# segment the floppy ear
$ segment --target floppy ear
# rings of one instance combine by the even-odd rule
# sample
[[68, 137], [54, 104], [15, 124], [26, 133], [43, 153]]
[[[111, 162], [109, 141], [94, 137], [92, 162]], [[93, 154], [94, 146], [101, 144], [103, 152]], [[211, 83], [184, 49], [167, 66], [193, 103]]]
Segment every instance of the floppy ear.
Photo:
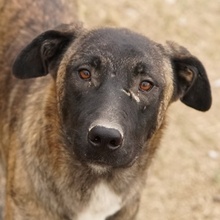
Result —
[[54, 30], [50, 30], [45, 32], [41, 34], [37, 37], [28, 45], [22, 50], [15, 60], [12, 69], [13, 74], [18, 78], [23, 79], [38, 77], [46, 75], [54, 68], [62, 57], [63, 54], [66, 50], [68, 46], [77, 36], [82, 26], [77, 26], [77, 24], [73, 25], [61, 25]]
[[175, 99], [179, 98], [185, 104], [197, 110], [204, 111], [208, 111], [211, 106], [212, 101], [211, 92], [209, 81], [207, 76], [206, 71], [202, 63], [195, 57], [191, 55], [187, 49], [175, 43], [171, 42], [167, 42], [169, 50], [168, 51], [173, 67], [174, 74], [174, 78], [175, 86], [174, 84], [175, 92], [174, 97]]

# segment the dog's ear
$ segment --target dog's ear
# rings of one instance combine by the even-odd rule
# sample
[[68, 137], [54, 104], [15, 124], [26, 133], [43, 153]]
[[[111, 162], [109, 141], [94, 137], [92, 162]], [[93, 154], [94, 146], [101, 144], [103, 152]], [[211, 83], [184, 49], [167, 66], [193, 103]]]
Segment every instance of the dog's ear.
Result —
[[79, 34], [82, 30], [82, 26], [80, 24], [68, 25], [63, 24], [57, 27], [56, 29], [47, 31], [41, 34], [37, 37], [28, 45], [22, 50], [15, 60], [12, 70], [13, 74], [18, 78], [23, 79], [38, 77], [46, 75], [58, 64], [61, 59], [63, 54], [66, 50], [68, 46]]
[[212, 101], [211, 92], [209, 81], [207, 76], [206, 71], [202, 63], [195, 57], [191, 55], [187, 49], [173, 42], [167, 42], [168, 47], [168, 56], [170, 57], [173, 69], [174, 75], [174, 88], [175, 90], [174, 95], [174, 99], [179, 99], [185, 104], [195, 109], [202, 111], [208, 111], [211, 106]]

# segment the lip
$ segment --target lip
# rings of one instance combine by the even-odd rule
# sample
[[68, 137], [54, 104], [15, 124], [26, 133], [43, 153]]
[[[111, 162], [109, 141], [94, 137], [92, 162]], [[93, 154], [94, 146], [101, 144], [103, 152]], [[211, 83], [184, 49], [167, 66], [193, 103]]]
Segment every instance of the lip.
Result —
[[[80, 143], [82, 139], [80, 138], [71, 138], [66, 136], [67, 141], [66, 142], [68, 149], [74, 156], [74, 161], [75, 159], [79, 161], [83, 164], [87, 166], [90, 164], [93, 164], [102, 167], [111, 167], [112, 169], [119, 168], [128, 168], [134, 165], [137, 160], [139, 157], [139, 152], [134, 152], [135, 148], [131, 146], [125, 146], [125, 145], [120, 148], [110, 152], [100, 149], [92, 148], [88, 143], [86, 144]], [[74, 143], [73, 139], [77, 140]]]
[[115, 167], [108, 165], [104, 164], [106, 163], [100, 162], [100, 163], [96, 161], [97, 162], [87, 162], [86, 166], [87, 166], [91, 169], [93, 173], [100, 175], [104, 175], [115, 171], [118, 170], [128, 169], [133, 166], [138, 157], [137, 157], [133, 160], [127, 165]]

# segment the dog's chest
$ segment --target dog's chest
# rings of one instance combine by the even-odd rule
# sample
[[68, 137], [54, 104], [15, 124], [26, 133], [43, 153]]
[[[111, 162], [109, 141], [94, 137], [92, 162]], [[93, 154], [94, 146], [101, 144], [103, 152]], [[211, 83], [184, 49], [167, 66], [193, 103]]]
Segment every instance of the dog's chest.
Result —
[[116, 213], [121, 207], [121, 202], [122, 204], [121, 198], [117, 195], [105, 184], [101, 183], [95, 188], [90, 200], [88, 204], [87, 205], [78, 216], [77, 220], [105, 220], [107, 217], [112, 215]]

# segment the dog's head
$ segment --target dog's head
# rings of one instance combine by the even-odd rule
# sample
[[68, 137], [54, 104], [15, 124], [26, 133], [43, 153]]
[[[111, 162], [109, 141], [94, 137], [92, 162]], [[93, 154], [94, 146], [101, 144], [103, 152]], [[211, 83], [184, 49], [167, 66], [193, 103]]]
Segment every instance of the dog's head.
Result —
[[55, 80], [57, 95], [57, 104], [68, 148], [72, 150], [82, 162], [93, 164], [99, 164], [114, 167], [123, 167], [130, 166], [138, 157], [143, 148], [148, 147], [148, 143], [152, 136], [161, 127], [168, 105], [179, 98], [185, 104], [197, 110], [206, 111], [211, 107], [211, 94], [210, 87], [205, 70], [201, 62], [184, 48], [174, 43], [169, 42], [164, 46], [154, 42], [143, 36], [125, 29], [119, 29], [107, 28], [88, 31], [80, 27], [64, 25], [55, 30], [45, 32], [32, 41], [18, 56], [13, 67], [13, 72], [16, 77], [23, 79], [43, 76], [50, 73]]

